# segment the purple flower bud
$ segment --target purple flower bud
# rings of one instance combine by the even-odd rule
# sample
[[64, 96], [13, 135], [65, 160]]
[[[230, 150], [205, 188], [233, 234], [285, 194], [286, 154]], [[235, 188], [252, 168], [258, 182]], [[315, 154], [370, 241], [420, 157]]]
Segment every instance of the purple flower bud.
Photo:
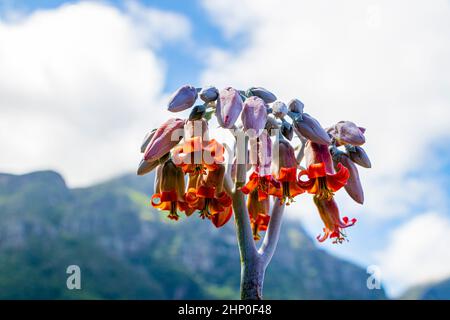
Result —
[[285, 120], [282, 124], [281, 128], [281, 132], [284, 137], [290, 141], [292, 140], [293, 136], [293, 126], [289, 123], [286, 121]]
[[219, 96], [219, 92], [217, 88], [212, 86], [210, 86], [203, 88], [200, 92], [200, 97], [203, 101], [207, 103], [210, 102], [217, 100], [218, 96]]
[[171, 118], [158, 128], [155, 133], [148, 145], [145, 153], [144, 158], [147, 162], [151, 162], [160, 158], [171, 150], [175, 146], [176, 146], [183, 135], [183, 129], [185, 121], [181, 119]]
[[289, 111], [291, 111], [297, 113], [302, 114], [304, 109], [304, 105], [300, 100], [296, 99], [292, 99], [288, 104]]
[[350, 176], [347, 181], [346, 185], [344, 187], [346, 191], [353, 200], [360, 204], [364, 204], [364, 194], [362, 186], [360, 180], [358, 170], [355, 164], [351, 160], [348, 155], [343, 153], [339, 153], [339, 155], [332, 158], [336, 169], [339, 162], [349, 170]]
[[230, 87], [228, 87], [220, 91], [218, 99], [216, 105], [216, 116], [220, 126], [224, 128], [232, 128], [240, 114], [242, 110], [243, 106], [242, 100], [238, 91]]
[[197, 92], [196, 88], [190, 85], [184, 85], [177, 90], [170, 98], [168, 106], [168, 110], [172, 112], [179, 112], [189, 108], [193, 106], [197, 98]]
[[281, 101], [275, 101], [272, 106], [272, 113], [278, 118], [283, 118], [288, 112], [288, 108], [285, 103], [284, 103]]
[[255, 96], [253, 96], [246, 99], [243, 106], [243, 110], [241, 116], [241, 118], [245, 131], [250, 130], [254, 130], [253, 134], [254, 132], [258, 137], [262, 131], [265, 127], [267, 119], [267, 113], [266, 106], [263, 100]]
[[359, 146], [353, 146], [355, 147], [347, 148], [348, 154], [351, 160], [357, 164], [363, 167], [367, 168], [371, 168], [371, 162], [367, 154], [363, 148]]
[[360, 128], [352, 122], [348, 121], [341, 121], [332, 127], [327, 129], [328, 133], [332, 135], [332, 136], [336, 141], [338, 145], [344, 145], [348, 144], [356, 146], [359, 146], [365, 143], [365, 139], [364, 134], [365, 128]]
[[308, 139], [317, 144], [327, 145], [331, 144], [331, 140], [328, 134], [322, 127], [319, 122], [308, 114], [304, 112], [301, 120], [297, 119], [294, 123], [294, 129], [298, 135], [300, 135]]
[[276, 101], [277, 97], [272, 93], [266, 89], [261, 87], [253, 87], [248, 90], [248, 91], [251, 95], [256, 96], [260, 98], [266, 103], [271, 103], [275, 101]]

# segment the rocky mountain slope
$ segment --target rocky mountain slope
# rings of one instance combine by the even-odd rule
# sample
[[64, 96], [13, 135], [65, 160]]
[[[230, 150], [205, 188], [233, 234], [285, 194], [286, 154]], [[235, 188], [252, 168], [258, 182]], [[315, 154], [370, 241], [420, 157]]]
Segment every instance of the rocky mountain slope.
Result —
[[[126, 175], [99, 185], [81, 189], [68, 189], [60, 174], [50, 171], [42, 171], [19, 176], [0, 173], [0, 299], [19, 299], [179, 299], [238, 298], [240, 267], [233, 220], [221, 229], [217, 229], [206, 221], [193, 217], [176, 222], [169, 221], [165, 216], [149, 207], [148, 201], [152, 191], [153, 180], [151, 176], [140, 177]], [[290, 221], [283, 225], [278, 249], [267, 272], [264, 291], [266, 299], [385, 299], [384, 290], [367, 290], [366, 285], [367, 274], [364, 269], [337, 258], [317, 248], [298, 222]], [[75, 264], [81, 267], [81, 290], [67, 290], [66, 285], [66, 267]]]

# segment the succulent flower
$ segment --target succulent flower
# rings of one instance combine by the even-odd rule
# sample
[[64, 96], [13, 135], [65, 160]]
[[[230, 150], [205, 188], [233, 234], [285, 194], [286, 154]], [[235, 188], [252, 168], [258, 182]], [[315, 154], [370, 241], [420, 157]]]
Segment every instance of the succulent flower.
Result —
[[294, 130], [300, 135], [311, 141], [319, 144], [328, 145], [331, 143], [331, 139], [327, 133], [322, 127], [319, 122], [308, 114], [303, 112], [302, 119], [298, 118], [293, 122], [294, 126]]
[[333, 137], [336, 142], [336, 146], [343, 145], [347, 145], [347, 144], [355, 146], [359, 146], [365, 143], [365, 138], [364, 133], [366, 129], [358, 127], [355, 123], [348, 121], [340, 121], [335, 125], [327, 129], [327, 132]]
[[264, 88], [260, 87], [253, 87], [248, 90], [248, 95], [251, 96], [256, 96], [260, 98], [266, 103], [273, 103], [277, 98], [273, 93]]
[[216, 116], [220, 126], [224, 128], [232, 128], [239, 116], [243, 108], [243, 103], [240, 95], [238, 91], [230, 87], [228, 87], [220, 91], [218, 99], [216, 105]]
[[179, 112], [189, 108], [193, 106], [197, 98], [197, 92], [196, 88], [190, 85], [185, 85], [176, 90], [170, 98], [168, 105], [168, 110], [172, 112]]
[[148, 162], [152, 162], [160, 158], [164, 155], [168, 153], [172, 148], [178, 144], [182, 136], [182, 130], [186, 121], [179, 119], [175, 118], [171, 118], [158, 128], [155, 132], [147, 146], [144, 156], [144, 160]]
[[[307, 169], [300, 172], [299, 177], [299, 183], [302, 188], [315, 195], [315, 197], [321, 200], [329, 200], [334, 197], [334, 193], [344, 186], [349, 178], [349, 173], [346, 167], [340, 164], [336, 167], [337, 172], [334, 172], [332, 159], [327, 146], [318, 144], [308, 141], [305, 148], [305, 154]], [[307, 176], [308, 180], [301, 180], [303, 176]]]
[[251, 227], [252, 227], [254, 240], [259, 240], [260, 238], [259, 231], [266, 231], [270, 220], [269, 212], [270, 208], [270, 200], [268, 197], [261, 200], [258, 194], [258, 191], [255, 190], [250, 193], [248, 197], [247, 204], [248, 211], [250, 219]]
[[314, 196], [314, 202], [317, 208], [318, 208], [319, 214], [325, 226], [323, 230], [325, 234], [317, 236], [317, 241], [322, 242], [329, 238], [334, 239], [332, 243], [341, 243], [345, 240], [346, 236], [343, 230], [348, 227], [352, 226], [356, 223], [356, 219], [348, 219], [348, 217], [344, 217], [341, 221], [339, 210], [334, 198], [328, 199], [320, 199]]
[[[200, 211], [200, 217], [204, 219], [207, 218], [211, 220], [216, 227], [220, 227], [230, 219], [232, 211], [231, 207], [232, 203], [231, 197], [223, 190], [223, 183], [225, 171], [225, 167], [223, 165], [219, 165], [214, 171], [209, 171], [205, 176], [199, 175], [197, 182], [197, 188], [190, 187], [185, 198], [190, 208]], [[217, 214], [219, 216], [213, 219]]]
[[305, 191], [298, 182], [297, 177], [297, 162], [293, 148], [288, 141], [280, 138], [278, 149], [279, 153], [273, 162], [274, 176], [281, 184], [281, 188], [270, 188], [269, 193], [277, 197], [281, 200], [281, 203], [289, 204], [294, 201], [294, 197], [304, 192]]
[[344, 187], [346, 191], [352, 199], [356, 202], [360, 204], [364, 204], [364, 194], [362, 186], [360, 181], [359, 174], [358, 170], [356, 166], [347, 154], [340, 152], [332, 158], [336, 167], [344, 165], [348, 169], [349, 173], [349, 177], [347, 182]]
[[243, 110], [241, 114], [241, 119], [244, 127], [244, 131], [253, 136], [259, 136], [265, 127], [267, 119], [267, 113], [266, 106], [263, 100], [255, 96], [253, 96], [246, 99], [243, 106]]
[[151, 199], [152, 206], [163, 211], [169, 211], [168, 219], [176, 220], [180, 219], [177, 210], [184, 211], [186, 205], [184, 201], [184, 190], [185, 186], [184, 175], [181, 169], [174, 164], [171, 160], [167, 160], [162, 167], [160, 182], [157, 188], [159, 192], [154, 194]]

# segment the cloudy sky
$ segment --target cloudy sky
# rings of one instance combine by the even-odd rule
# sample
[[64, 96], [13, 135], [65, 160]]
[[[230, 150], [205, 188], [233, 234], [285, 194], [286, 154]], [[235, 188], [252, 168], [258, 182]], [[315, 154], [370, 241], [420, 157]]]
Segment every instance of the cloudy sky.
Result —
[[[384, 285], [392, 295], [400, 294], [407, 286], [450, 277], [450, 252], [445, 235], [450, 228], [449, 200], [450, 196], [450, 82], [450, 4], [449, 0], [419, 1], [402, 0], [286, 1], [253, 0], [175, 1], [122, 1], [0, 0], [0, 171], [18, 173], [41, 169], [53, 169], [62, 173], [70, 186], [82, 186], [101, 181], [123, 172], [134, 171], [140, 156], [137, 152], [143, 134], [166, 118], [165, 103], [169, 94], [181, 84], [231, 86], [244, 89], [256, 85], [270, 88], [284, 101], [297, 97], [305, 103], [305, 110], [327, 126], [341, 120], [351, 120], [366, 128], [367, 149], [373, 164], [372, 170], [360, 169], [367, 199], [364, 206], [356, 205], [342, 191], [338, 196], [342, 213], [358, 219], [358, 224], [348, 231], [351, 241], [343, 246], [321, 245], [324, 249], [364, 266], [379, 265]], [[289, 217], [302, 219], [313, 237], [321, 230], [321, 223], [310, 201], [304, 200], [289, 208]]]

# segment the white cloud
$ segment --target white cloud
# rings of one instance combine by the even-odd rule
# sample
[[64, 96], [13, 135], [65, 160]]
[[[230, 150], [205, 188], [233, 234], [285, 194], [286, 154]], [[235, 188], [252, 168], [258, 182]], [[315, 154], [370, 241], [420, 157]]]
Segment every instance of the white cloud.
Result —
[[53, 10], [40, 11], [13, 21], [0, 21], [0, 148], [2, 152], [0, 159], [0, 170], [12, 172], [51, 168], [63, 172], [71, 185], [83, 185], [109, 177], [126, 170], [134, 170], [139, 158], [138, 147], [144, 133], [159, 123], [165, 112], [155, 112], [161, 105], [162, 88], [165, 78], [164, 65], [152, 49], [167, 41], [188, 39], [190, 35], [190, 24], [184, 17], [176, 14], [143, 7], [131, 1], [127, 10], [122, 12], [105, 4], [83, 2], [78, 4], [65, 5]]
[[413, 285], [439, 280], [450, 276], [450, 253], [446, 239], [446, 235], [450, 229], [450, 221], [449, 217], [433, 212], [428, 212], [418, 216], [401, 226], [392, 233], [391, 241], [388, 246], [377, 254], [380, 268], [382, 272], [382, 277], [396, 290], [392, 290], [392, 294], [398, 294], [401, 290]]

